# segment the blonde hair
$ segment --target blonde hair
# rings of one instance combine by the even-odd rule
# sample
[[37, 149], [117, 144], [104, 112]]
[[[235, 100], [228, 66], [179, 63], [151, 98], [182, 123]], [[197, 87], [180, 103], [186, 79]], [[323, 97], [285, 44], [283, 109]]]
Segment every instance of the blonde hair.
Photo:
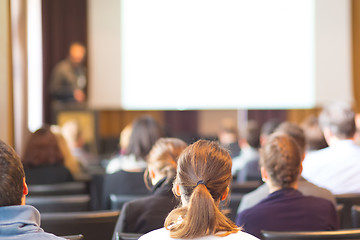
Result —
[[[151, 167], [166, 178], [165, 183], [168, 183], [173, 181], [176, 175], [176, 171], [177, 163], [178, 158], [187, 145], [184, 141], [176, 138], [160, 138], [154, 145], [148, 155], [147, 158], [148, 167], [150, 167]], [[144, 174], [144, 180], [146, 185], [150, 190], [149, 177], [149, 170], [147, 168]]]
[[78, 176], [82, 173], [80, 164], [79, 163], [75, 157], [73, 156], [64, 136], [63, 136], [59, 127], [55, 125], [51, 125], [51, 131], [55, 136], [56, 138], [61, 152], [64, 157], [64, 163], [65, 167], [69, 170], [74, 178]]
[[[225, 233], [219, 236], [225, 236], [239, 231], [241, 229], [237, 226], [220, 211], [218, 204], [230, 184], [232, 177], [231, 173], [232, 161], [228, 152], [217, 143], [204, 140], [199, 140], [185, 149], [178, 159], [177, 175], [174, 183], [180, 185], [182, 197], [189, 203], [172, 211], [165, 220], [165, 226], [170, 232], [171, 238], [183, 238], [187, 239], [211, 235], [224, 231]], [[178, 222], [179, 218], [183, 218], [181, 222]]]

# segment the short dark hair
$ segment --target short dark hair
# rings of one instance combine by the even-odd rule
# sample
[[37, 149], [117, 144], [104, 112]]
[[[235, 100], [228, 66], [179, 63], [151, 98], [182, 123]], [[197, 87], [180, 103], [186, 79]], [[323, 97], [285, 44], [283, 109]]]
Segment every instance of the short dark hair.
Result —
[[152, 147], [159, 138], [164, 137], [164, 132], [162, 128], [156, 120], [152, 116], [148, 115], [144, 115], [134, 120], [132, 127], [132, 132], [130, 136], [129, 143], [127, 150], [127, 154], [134, 154], [137, 160], [140, 158], [145, 159]]
[[298, 179], [300, 172], [301, 165], [302, 159], [299, 147], [293, 138], [287, 134], [280, 132], [276, 132], [269, 136], [268, 140], [265, 144], [260, 151], [261, 155], [260, 160], [260, 165], [265, 168], [268, 174], [274, 185], [283, 188], [291, 187]]
[[304, 131], [300, 126], [294, 123], [288, 122], [283, 122], [276, 128], [275, 132], [282, 132], [289, 135], [290, 136], [294, 139], [300, 149], [300, 150], [302, 154], [305, 152], [306, 144], [305, 136]]
[[0, 140], [0, 207], [5, 206], [20, 205], [23, 195], [23, 179], [25, 175], [24, 172], [23, 166], [19, 157], [13, 148], [8, 145], [4, 142]]
[[355, 114], [351, 107], [351, 105], [347, 103], [342, 101], [337, 101], [339, 102], [334, 102], [325, 106], [320, 114], [319, 118], [319, 122], [322, 129], [327, 128], [338, 138], [343, 139], [352, 138], [356, 131], [355, 118]]
[[254, 148], [259, 148], [260, 146], [260, 128], [258, 124], [255, 120], [249, 120], [249, 121], [246, 127], [246, 140], [249, 145]]
[[262, 125], [261, 130], [261, 135], [269, 136], [270, 135], [274, 132], [276, 128], [280, 125], [281, 121], [277, 119], [272, 119], [268, 120]]
[[324, 135], [319, 125], [319, 122], [317, 117], [313, 115], [311, 115], [304, 120], [301, 125], [305, 133], [306, 145], [307, 150], [317, 150], [322, 149], [328, 147], [328, 145], [324, 137]]

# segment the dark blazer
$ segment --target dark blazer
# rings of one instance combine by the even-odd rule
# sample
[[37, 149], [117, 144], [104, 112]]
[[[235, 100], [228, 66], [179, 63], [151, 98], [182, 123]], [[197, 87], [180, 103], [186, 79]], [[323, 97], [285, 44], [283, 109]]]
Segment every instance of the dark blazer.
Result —
[[147, 197], [142, 198], [134, 200], [130, 202], [125, 203], [122, 209], [115, 228], [113, 239], [116, 239], [116, 233], [124, 232], [129, 233], [146, 233], [151, 231], [157, 229], [164, 227], [164, 222], [167, 216], [173, 209], [179, 205], [179, 199], [175, 198], [175, 197], [171, 189], [173, 185], [165, 183], [165, 178], [156, 184], [153, 189], [153, 194]]
[[110, 194], [116, 194], [137, 195], [142, 196], [150, 194], [150, 191], [146, 188], [143, 177], [145, 172], [130, 172], [121, 170], [111, 174], [106, 174], [104, 177], [102, 196], [102, 209], [110, 209]]
[[286, 188], [273, 192], [266, 198], [253, 207], [239, 213], [236, 219], [236, 224], [239, 226], [243, 226], [245, 232], [249, 233], [261, 239], [261, 230], [276, 231], [317, 231], [334, 230], [339, 229], [339, 225], [336, 211], [333, 203], [325, 199], [309, 196], [305, 196], [297, 190], [290, 188]]
[[70, 172], [64, 165], [60, 164], [53, 164], [51, 165], [47, 165], [28, 168], [24, 169], [27, 184], [31, 185], [44, 184], [53, 184], [58, 183], [69, 182], [74, 181], [74, 180]]

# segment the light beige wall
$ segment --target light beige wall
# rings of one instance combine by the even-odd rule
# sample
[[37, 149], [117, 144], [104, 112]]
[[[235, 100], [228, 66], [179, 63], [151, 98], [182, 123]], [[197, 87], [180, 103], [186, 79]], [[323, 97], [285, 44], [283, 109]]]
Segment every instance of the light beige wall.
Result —
[[88, 60], [89, 82], [89, 107], [93, 109], [112, 109], [119, 110], [121, 107], [121, 98], [120, 94], [121, 86], [121, 80], [120, 63], [121, 59], [120, 46], [121, 41], [120, 30], [120, 0], [108, 0], [104, 1], [92, 0], [88, 0]]
[[9, 33], [10, 35], [9, 26], [9, 0], [0, 1], [0, 63], [0, 123], [0, 139], [11, 144], [11, 135], [10, 118], [11, 120], [10, 111], [10, 95], [9, 91], [10, 87], [10, 66], [9, 55], [10, 57], [9, 48]]

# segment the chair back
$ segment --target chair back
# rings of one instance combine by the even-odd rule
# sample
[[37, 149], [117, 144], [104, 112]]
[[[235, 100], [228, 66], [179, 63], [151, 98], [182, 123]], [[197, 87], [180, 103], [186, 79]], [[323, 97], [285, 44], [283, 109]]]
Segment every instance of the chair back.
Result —
[[342, 204], [344, 205], [343, 214], [343, 219], [341, 227], [343, 229], [347, 229], [352, 227], [351, 210], [353, 205], [360, 205], [360, 193], [355, 193], [353, 194], [347, 194], [335, 195], [336, 200], [338, 204]]
[[28, 196], [42, 196], [63, 195], [69, 195], [88, 194], [89, 192], [88, 187], [86, 182], [68, 182], [64, 183], [53, 184], [35, 185], [30, 185], [28, 186], [29, 192]]
[[32, 196], [26, 198], [26, 204], [31, 205], [38, 209], [40, 213], [51, 212], [69, 212], [90, 211], [90, 195], [68, 195], [66, 196], [42, 196], [30, 197]]
[[102, 199], [102, 209], [111, 209], [110, 198], [110, 194], [125, 195], [135, 195], [142, 196], [151, 193], [146, 187], [143, 178], [144, 172], [129, 172], [120, 170], [120, 171], [110, 174], [105, 175], [103, 180]]
[[[225, 202], [221, 204], [222, 209], [223, 208], [231, 210], [230, 211], [227, 215], [229, 219], [230, 219], [235, 222], [235, 221], [237, 214], [237, 210], [239, 206], [243, 196], [243, 194], [231, 194], [229, 198], [229, 200], [225, 200]], [[228, 206], [227, 204], [228, 202]]]
[[336, 210], [339, 224], [341, 226], [345, 225], [344, 224], [344, 205], [342, 204], [337, 204], [336, 206]]
[[61, 237], [68, 240], [84, 240], [84, 236], [82, 234], [78, 234], [78, 235], [62, 236], [59, 237]]
[[58, 213], [45, 213], [41, 214], [41, 226], [44, 230], [44, 231], [52, 233], [58, 236], [74, 235], [78, 234], [82, 234], [86, 240], [111, 240], [114, 228], [119, 215], [119, 211], [91, 211], [87, 212], [80, 212]]
[[257, 181], [249, 181], [245, 182], [232, 182], [232, 183], [230, 187], [231, 191], [231, 194], [245, 194], [250, 192], [254, 190], [262, 184], [261, 182]]
[[142, 233], [118, 233], [120, 234], [116, 235], [116, 240], [137, 240], [144, 234]]
[[127, 202], [130, 201], [147, 196], [148, 195], [139, 196], [141, 195], [125, 195], [119, 194], [121, 195], [114, 194], [110, 194], [110, 200], [111, 210], [121, 210], [123, 205]]
[[352, 207], [352, 227], [355, 228], [360, 228], [360, 207], [359, 205], [355, 205], [353, 206]]
[[359, 239], [360, 239], [360, 229], [353, 229], [349, 230], [326, 231], [294, 231], [290, 232], [268, 231], [262, 231], [261, 233], [263, 237], [262, 239], [265, 240], [284, 240], [282, 239], [291, 240], [311, 240], [309, 239], [318, 240], [329, 240], [331, 239], [336, 240]]

